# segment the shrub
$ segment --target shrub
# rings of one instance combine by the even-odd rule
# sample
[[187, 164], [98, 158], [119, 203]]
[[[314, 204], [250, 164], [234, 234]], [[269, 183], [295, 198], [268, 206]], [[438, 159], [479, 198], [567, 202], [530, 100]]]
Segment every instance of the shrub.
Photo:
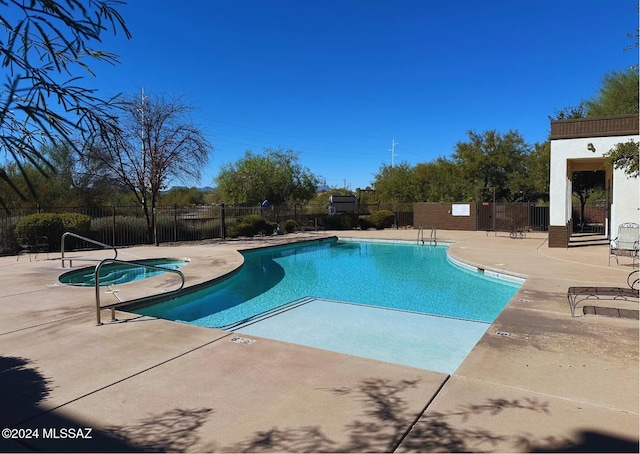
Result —
[[370, 228], [375, 227], [374, 225], [368, 217], [360, 217], [358, 220], [358, 224], [360, 229], [362, 230], [366, 230]]
[[120, 215], [115, 217], [105, 217], [92, 219], [91, 228], [95, 238], [107, 244], [119, 245], [120, 246], [127, 245], [142, 244], [146, 243], [146, 222], [143, 217], [135, 216], [124, 216]]
[[79, 235], [86, 236], [90, 234], [91, 228], [91, 218], [90, 216], [77, 213], [63, 213], [60, 214], [65, 232], [67, 231], [72, 232]]
[[90, 233], [91, 219], [89, 216], [76, 213], [64, 213], [60, 214], [52, 213], [35, 213], [24, 217], [19, 220], [14, 229], [14, 234], [16, 238], [27, 238], [31, 242], [36, 242], [38, 237], [46, 237], [50, 248], [57, 249], [57, 245], [59, 245], [63, 234], [68, 231], [79, 235], [86, 236]]
[[388, 210], [382, 210], [378, 211], [373, 211], [370, 218], [372, 223], [376, 229], [382, 229], [386, 228], [391, 227], [395, 224], [395, 217], [394, 213]]
[[286, 233], [292, 233], [295, 229], [296, 225], [296, 221], [294, 220], [289, 219], [284, 222], [284, 229]]
[[272, 235], [278, 225], [273, 222], [269, 222], [259, 215], [248, 215], [238, 218], [236, 223], [228, 226], [228, 234], [230, 237], [247, 236], [254, 236], [261, 233], [268, 235]]
[[351, 212], [343, 213], [339, 216], [339, 224], [341, 229], [349, 230], [358, 227], [358, 214]]

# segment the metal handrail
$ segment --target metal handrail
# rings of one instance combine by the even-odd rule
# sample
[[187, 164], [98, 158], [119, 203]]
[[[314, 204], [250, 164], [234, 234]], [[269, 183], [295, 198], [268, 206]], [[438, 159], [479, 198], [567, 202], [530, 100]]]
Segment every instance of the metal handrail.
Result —
[[107, 263], [113, 263], [126, 265], [130, 265], [133, 267], [139, 267], [158, 270], [165, 272], [171, 272], [177, 274], [181, 277], [181, 283], [179, 288], [170, 292], [165, 293], [165, 295], [170, 295], [179, 292], [185, 286], [185, 278], [183, 273], [179, 270], [132, 261], [126, 261], [108, 258], [101, 261], [95, 268], [95, 284], [96, 306], [97, 325], [102, 325], [100, 313], [101, 309], [111, 309], [112, 321], [116, 321], [115, 314], [115, 308], [119, 306], [127, 304], [127, 302], [121, 300], [117, 303], [113, 303], [105, 306], [101, 306], [100, 301], [100, 271], [103, 265]]
[[[104, 248], [112, 248], [114, 251], [114, 255], [113, 259], [117, 259], [118, 252], [115, 246], [112, 246], [80, 235], [70, 232], [66, 232], [62, 235], [61, 242], [61, 258], [62, 268], [65, 267], [64, 263], [65, 259], [64, 257], [65, 251], [64, 244], [66, 236], [71, 236], [82, 240], [88, 242], [95, 244]], [[71, 260], [73, 259], [69, 259], [71, 267]]]
[[421, 241], [424, 246], [424, 236], [423, 227], [421, 226], [419, 226], [418, 230], [417, 243], [419, 244]]
[[433, 245], [437, 246], [436, 230], [436, 226], [432, 226], [431, 234], [430, 235], [429, 243], [431, 246], [433, 241]]

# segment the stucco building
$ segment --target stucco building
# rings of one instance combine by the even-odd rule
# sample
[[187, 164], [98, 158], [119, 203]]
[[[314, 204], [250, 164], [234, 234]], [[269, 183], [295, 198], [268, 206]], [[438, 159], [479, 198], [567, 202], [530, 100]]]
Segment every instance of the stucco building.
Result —
[[605, 186], [607, 214], [605, 224], [605, 233], [614, 238], [619, 224], [626, 222], [640, 223], [640, 180], [629, 176], [621, 169], [606, 168], [604, 155], [617, 144], [631, 140], [640, 142], [640, 124], [638, 115], [625, 115], [612, 117], [559, 120], [551, 122], [550, 208], [549, 247], [568, 247], [573, 225], [572, 212], [572, 173], [578, 171], [605, 170]]

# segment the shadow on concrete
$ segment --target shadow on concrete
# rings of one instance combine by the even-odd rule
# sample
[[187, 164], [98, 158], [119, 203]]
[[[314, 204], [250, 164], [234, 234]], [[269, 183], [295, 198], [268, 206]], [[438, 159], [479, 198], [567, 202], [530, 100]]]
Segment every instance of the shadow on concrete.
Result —
[[[474, 416], [493, 417], [508, 409], [541, 414], [549, 414], [549, 403], [532, 399], [488, 399], [481, 403], [467, 405], [450, 412], [427, 412], [421, 415], [411, 410], [405, 392], [418, 386], [418, 381], [375, 379], [364, 380], [352, 387], [325, 390], [331, 394], [361, 402], [360, 416], [342, 429], [347, 437], [336, 441], [319, 426], [284, 428], [273, 427], [259, 431], [231, 446], [221, 447], [215, 440], [215, 434], [203, 433], [203, 427], [215, 410], [208, 408], [183, 409], [178, 408], [137, 421], [125, 421], [120, 425], [96, 428], [62, 415], [64, 407], [52, 412], [39, 407], [55, 386], [24, 358], [0, 356], [1, 426], [12, 429], [38, 429], [39, 437], [30, 439], [0, 438], [0, 452], [37, 451], [56, 452], [183, 452], [196, 450], [202, 452], [461, 452], [494, 451], [500, 447], [511, 446], [513, 451], [528, 452], [638, 452], [638, 441], [586, 430], [576, 439], [549, 437], [537, 441], [528, 439], [526, 433], [519, 436], [503, 435], [486, 430], [458, 424]], [[17, 415], [33, 414], [24, 420]], [[48, 437], [43, 437], [44, 430], [48, 431]]]
[[638, 453], [640, 448], [639, 440], [634, 440], [626, 439], [599, 432], [591, 431], [582, 431], [577, 441], [565, 440], [551, 440], [545, 448], [541, 449], [534, 448], [531, 452], [579, 452], [583, 453], [592, 452]]
[[416, 386], [417, 381], [395, 381], [372, 379], [363, 381], [353, 388], [331, 389], [332, 393], [361, 401], [363, 405], [362, 417], [343, 428], [348, 435], [348, 441], [337, 441], [328, 436], [319, 426], [292, 428], [274, 428], [257, 432], [251, 437], [231, 446], [224, 447], [221, 451], [230, 452], [481, 452], [491, 452], [509, 445], [514, 452], [584, 452], [588, 451], [613, 452], [637, 452], [638, 442], [586, 432], [583, 440], [574, 441], [567, 439], [544, 439], [540, 447], [536, 447], [526, 435], [519, 436], [503, 435], [475, 427], [461, 428], [461, 424], [454, 424], [449, 420], [464, 421], [473, 416], [489, 417], [496, 416], [506, 410], [516, 410], [549, 415], [549, 403], [533, 399], [488, 399], [481, 403], [464, 406], [458, 411], [444, 413], [440, 412], [426, 412], [422, 416], [410, 413], [408, 403], [402, 395], [408, 389]]
[[[125, 452], [140, 451], [137, 447], [126, 443], [110, 434], [91, 428], [87, 429], [82, 423], [53, 414], [37, 406], [45, 401], [54, 386], [51, 380], [45, 377], [35, 368], [31, 367], [28, 359], [10, 356], [0, 356], [0, 388], [2, 395], [0, 402], [0, 427], [2, 431], [0, 438], [0, 452], [37, 451], [96, 451]], [[83, 438], [88, 435], [92, 438]]]
[[188, 451], [200, 441], [199, 429], [214, 410], [207, 408], [199, 408], [197, 409], [174, 409], [158, 415], [151, 416], [135, 424], [127, 424], [107, 427], [105, 431], [115, 439], [120, 440], [130, 446], [134, 446], [139, 450], [147, 452], [183, 452]]

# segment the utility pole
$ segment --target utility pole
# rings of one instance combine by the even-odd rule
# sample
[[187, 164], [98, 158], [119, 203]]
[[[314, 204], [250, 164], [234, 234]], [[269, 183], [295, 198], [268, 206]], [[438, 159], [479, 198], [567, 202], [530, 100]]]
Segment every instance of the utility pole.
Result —
[[394, 139], [392, 139], [392, 146], [388, 151], [392, 152], [391, 153], [391, 167], [394, 167], [394, 160], [395, 156], [398, 156], [395, 153], [395, 147], [400, 144], [396, 143]]

